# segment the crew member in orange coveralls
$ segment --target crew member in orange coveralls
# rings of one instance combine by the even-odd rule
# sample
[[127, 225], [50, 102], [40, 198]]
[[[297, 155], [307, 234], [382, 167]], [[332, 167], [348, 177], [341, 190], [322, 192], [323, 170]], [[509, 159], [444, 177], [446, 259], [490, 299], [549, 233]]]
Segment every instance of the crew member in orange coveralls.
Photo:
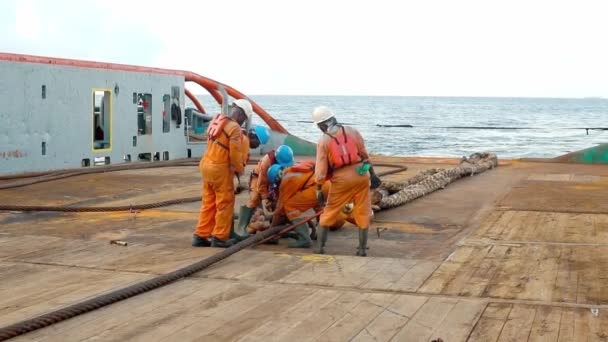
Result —
[[[246, 167], [249, 161], [250, 155], [250, 150], [258, 148], [262, 144], [266, 144], [270, 138], [270, 132], [268, 128], [258, 125], [248, 131], [243, 128], [241, 129], [242, 137], [242, 146], [243, 166]], [[246, 230], [236, 234], [233, 224], [231, 227], [229, 238], [239, 241], [244, 240], [248, 235]], [[242, 192], [243, 188], [241, 188], [241, 177], [235, 174], [236, 181], [237, 185], [234, 191], [236, 195]]]
[[[254, 149], [259, 146], [259, 142], [255, 139], [251, 139], [248, 135], [246, 129], [242, 128], [241, 131], [241, 147], [243, 167], [246, 167], [250, 157], [250, 149]], [[234, 190], [234, 194], [239, 194], [243, 190], [240, 186], [240, 176], [235, 173], [234, 177], [236, 178], [236, 187]], [[230, 237], [233, 238], [233, 232], [231, 229]]]
[[255, 210], [262, 202], [265, 208], [270, 208], [267, 174], [268, 170], [273, 164], [277, 163], [285, 167], [291, 166], [294, 162], [292, 149], [286, 145], [280, 145], [277, 149], [269, 152], [259, 161], [251, 175], [250, 182], [250, 196], [247, 204], [240, 207], [239, 214], [239, 220], [236, 231], [238, 235], [243, 236], [247, 235], [246, 229]]
[[312, 116], [314, 122], [323, 133], [317, 145], [315, 175], [317, 186], [317, 199], [320, 205], [324, 203], [323, 184], [331, 178], [331, 186], [323, 212], [321, 216], [318, 231], [318, 248], [316, 252], [321, 254], [325, 253], [324, 247], [327, 240], [328, 228], [335, 225], [340, 216], [340, 213], [346, 204], [352, 201], [354, 206], [352, 214], [359, 229], [359, 244], [357, 256], [366, 256], [368, 230], [372, 214], [370, 194], [370, 179], [372, 188], [377, 188], [381, 183], [370, 164], [364, 141], [359, 132], [354, 127], [339, 125], [333, 113], [328, 107], [321, 106], [314, 109]]
[[243, 158], [243, 163], [245, 167], [249, 161], [250, 155], [250, 150], [255, 149], [262, 145], [266, 144], [270, 138], [270, 132], [268, 128], [261, 126], [257, 125], [248, 131], [244, 128], [241, 129], [242, 134]]
[[[267, 138], [263, 143], [258, 136], [258, 127], [262, 130], [264, 130], [268, 137], [269, 133], [267, 128], [258, 126], [256, 126], [255, 129], [250, 130], [249, 132], [244, 128], [241, 129], [242, 145], [242, 156], [244, 169], [246, 167], [249, 161], [250, 157], [250, 150], [258, 148], [260, 144], [264, 144], [267, 142]], [[238, 187], [234, 190], [237, 195], [239, 193], [243, 190]], [[240, 177], [236, 177], [239, 185], [240, 185]]]
[[235, 199], [233, 179], [234, 174], [241, 175], [244, 170], [243, 163], [241, 126], [245, 121], [250, 119], [253, 112], [250, 101], [242, 99], [234, 101], [231, 107], [229, 116], [217, 115], [211, 122], [207, 131], [208, 139], [207, 149], [198, 166], [203, 179], [202, 190], [202, 204], [198, 222], [191, 245], [198, 247], [228, 247], [235, 243], [234, 239], [229, 239], [230, 232], [233, 221], [233, 215]]
[[[303, 161], [297, 163], [290, 167], [284, 168], [278, 164], [273, 165], [268, 172], [268, 180], [274, 187], [278, 186], [279, 191], [275, 212], [274, 210], [273, 221], [271, 226], [278, 225], [284, 214], [290, 222], [297, 223], [304, 220], [303, 214], [311, 208], [318, 212], [321, 208], [317, 200], [316, 193], [316, 183], [314, 177], [315, 165], [314, 161]], [[312, 244], [307, 223], [302, 223], [293, 230], [297, 235], [297, 239], [289, 239], [288, 247], [293, 248], [309, 248]], [[325, 182], [322, 187], [323, 194], [327, 196], [330, 186], [330, 182]]]

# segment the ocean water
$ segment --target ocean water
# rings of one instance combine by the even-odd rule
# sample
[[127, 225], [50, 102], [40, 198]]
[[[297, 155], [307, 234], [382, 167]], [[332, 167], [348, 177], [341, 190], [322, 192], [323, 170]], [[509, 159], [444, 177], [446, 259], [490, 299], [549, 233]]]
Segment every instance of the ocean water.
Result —
[[[355, 126], [364, 137], [369, 152], [384, 155], [409, 156], [451, 156], [458, 157], [476, 152], [489, 151], [503, 158], [532, 157], [554, 157], [601, 143], [608, 143], [608, 130], [589, 130], [588, 135], [584, 128], [608, 127], [608, 99], [594, 98], [582, 99], [525, 98], [416, 97], [338, 96], [261, 96], [249, 96], [274, 117], [292, 134], [311, 141], [317, 141], [321, 134], [317, 127], [310, 122], [313, 108], [324, 104], [334, 110], [339, 121]], [[202, 95], [201, 99], [208, 112], [217, 111], [217, 107], [210, 97]], [[414, 127], [381, 127], [377, 125], [410, 125]], [[262, 123], [257, 117], [253, 123]]]

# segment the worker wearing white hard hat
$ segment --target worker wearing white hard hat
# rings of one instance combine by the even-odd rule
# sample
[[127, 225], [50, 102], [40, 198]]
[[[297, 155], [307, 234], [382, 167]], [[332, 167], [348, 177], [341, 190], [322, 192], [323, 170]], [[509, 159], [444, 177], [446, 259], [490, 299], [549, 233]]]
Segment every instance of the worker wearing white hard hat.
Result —
[[318, 125], [319, 124], [328, 120], [335, 117], [333, 111], [329, 108], [325, 106], [320, 106], [316, 108], [315, 108], [312, 114], [313, 122]]
[[202, 203], [198, 222], [193, 236], [192, 245], [196, 247], [229, 247], [235, 243], [236, 239], [231, 237], [233, 221], [233, 215], [235, 200], [233, 177], [242, 175], [244, 167], [243, 145], [249, 145], [248, 138], [244, 141], [241, 127], [246, 121], [250, 120], [253, 113], [252, 105], [248, 100], [240, 99], [233, 102], [228, 115], [218, 115], [213, 118], [207, 130], [208, 143], [207, 148], [199, 166], [203, 181], [202, 188]]
[[[238, 99], [233, 102], [231, 108], [229, 116], [233, 117], [233, 119], [236, 119], [233, 115], [240, 111], [238, 109], [242, 110], [242, 114], [246, 115], [246, 120], [251, 120], [251, 118], [253, 114], [253, 109], [251, 104], [248, 100], [244, 99]], [[243, 121], [239, 123], [242, 125]]]
[[[323, 133], [317, 145], [315, 169], [315, 177], [317, 185], [317, 199], [320, 205], [324, 207], [317, 230], [318, 240], [317, 253], [325, 254], [325, 245], [329, 228], [337, 225], [341, 217], [343, 208], [352, 200], [353, 206], [352, 216], [359, 229], [359, 245], [357, 255], [366, 256], [368, 230], [372, 214], [370, 192], [370, 180], [373, 188], [379, 187], [381, 181], [375, 174], [369, 160], [364, 141], [359, 132], [355, 128], [339, 124], [332, 110], [324, 105], [314, 109], [312, 116], [313, 121]], [[331, 179], [331, 184], [326, 205], [322, 189], [323, 184]]]

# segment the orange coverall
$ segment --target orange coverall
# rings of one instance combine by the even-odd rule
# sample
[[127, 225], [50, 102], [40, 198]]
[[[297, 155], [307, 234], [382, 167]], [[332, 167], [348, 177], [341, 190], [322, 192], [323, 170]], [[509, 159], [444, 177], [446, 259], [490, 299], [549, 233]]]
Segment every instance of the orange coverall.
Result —
[[[303, 213], [310, 209], [319, 210], [318, 203], [316, 197], [316, 189], [314, 177], [314, 170], [306, 171], [294, 170], [294, 167], [288, 167], [284, 172], [279, 188], [279, 196], [277, 200], [277, 207], [275, 211], [275, 215], [280, 215], [285, 214], [289, 220], [293, 222], [296, 219], [301, 217]], [[324, 182], [322, 189], [326, 197], [330, 189], [330, 182]], [[295, 167], [299, 166], [296, 163]]]
[[[228, 239], [233, 221], [233, 213], [235, 200], [233, 178], [235, 172], [240, 175], [244, 172], [243, 162], [241, 129], [237, 122], [229, 120], [223, 128], [224, 133], [220, 133], [216, 142], [210, 140], [205, 153], [199, 164], [199, 169], [203, 178], [202, 185], [202, 204], [195, 232], [199, 237], [206, 238], [213, 236], [223, 241]], [[222, 146], [229, 146], [228, 150]]]
[[263, 158], [259, 161], [254, 170], [254, 175], [252, 175], [250, 185], [250, 194], [249, 199], [247, 205], [248, 208], [255, 208], [259, 206], [262, 199], [267, 199], [269, 195], [268, 188], [268, 182], [267, 175], [268, 169], [273, 165], [273, 161], [267, 153]]
[[[346, 204], [352, 200], [354, 204], [352, 216], [358, 227], [364, 229], [369, 228], [370, 220], [372, 214], [370, 192], [370, 177], [368, 172], [363, 175], [359, 175], [356, 171], [357, 167], [361, 166], [361, 162], [359, 162], [334, 170], [331, 179], [331, 186], [326, 201], [326, 205], [320, 219], [320, 226], [329, 227], [335, 226], [340, 217], [340, 212]], [[329, 140], [331, 139], [327, 134], [323, 134], [317, 146], [315, 176], [317, 184], [324, 184], [327, 179], [330, 165], [329, 164]], [[345, 126], [346, 133], [354, 139], [359, 153], [362, 159], [368, 159], [369, 156], [365, 148], [364, 141], [359, 132], [354, 128], [349, 126]], [[333, 126], [328, 133], [334, 135], [338, 132], [339, 126]]]
[[241, 134], [242, 134], [241, 138], [242, 144], [242, 158], [244, 167], [246, 167], [250, 157], [250, 140], [246, 133], [242, 130]]

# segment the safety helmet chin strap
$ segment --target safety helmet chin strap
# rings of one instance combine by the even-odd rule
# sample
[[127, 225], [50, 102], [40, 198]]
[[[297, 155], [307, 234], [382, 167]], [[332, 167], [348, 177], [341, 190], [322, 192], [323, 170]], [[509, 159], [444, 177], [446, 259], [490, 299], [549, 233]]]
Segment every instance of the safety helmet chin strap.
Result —
[[323, 131], [323, 127], [325, 127], [327, 129], [323, 132], [327, 132], [331, 130], [334, 126], [338, 125], [338, 123], [335, 117], [333, 117], [323, 122], [318, 125], [321, 130]]

